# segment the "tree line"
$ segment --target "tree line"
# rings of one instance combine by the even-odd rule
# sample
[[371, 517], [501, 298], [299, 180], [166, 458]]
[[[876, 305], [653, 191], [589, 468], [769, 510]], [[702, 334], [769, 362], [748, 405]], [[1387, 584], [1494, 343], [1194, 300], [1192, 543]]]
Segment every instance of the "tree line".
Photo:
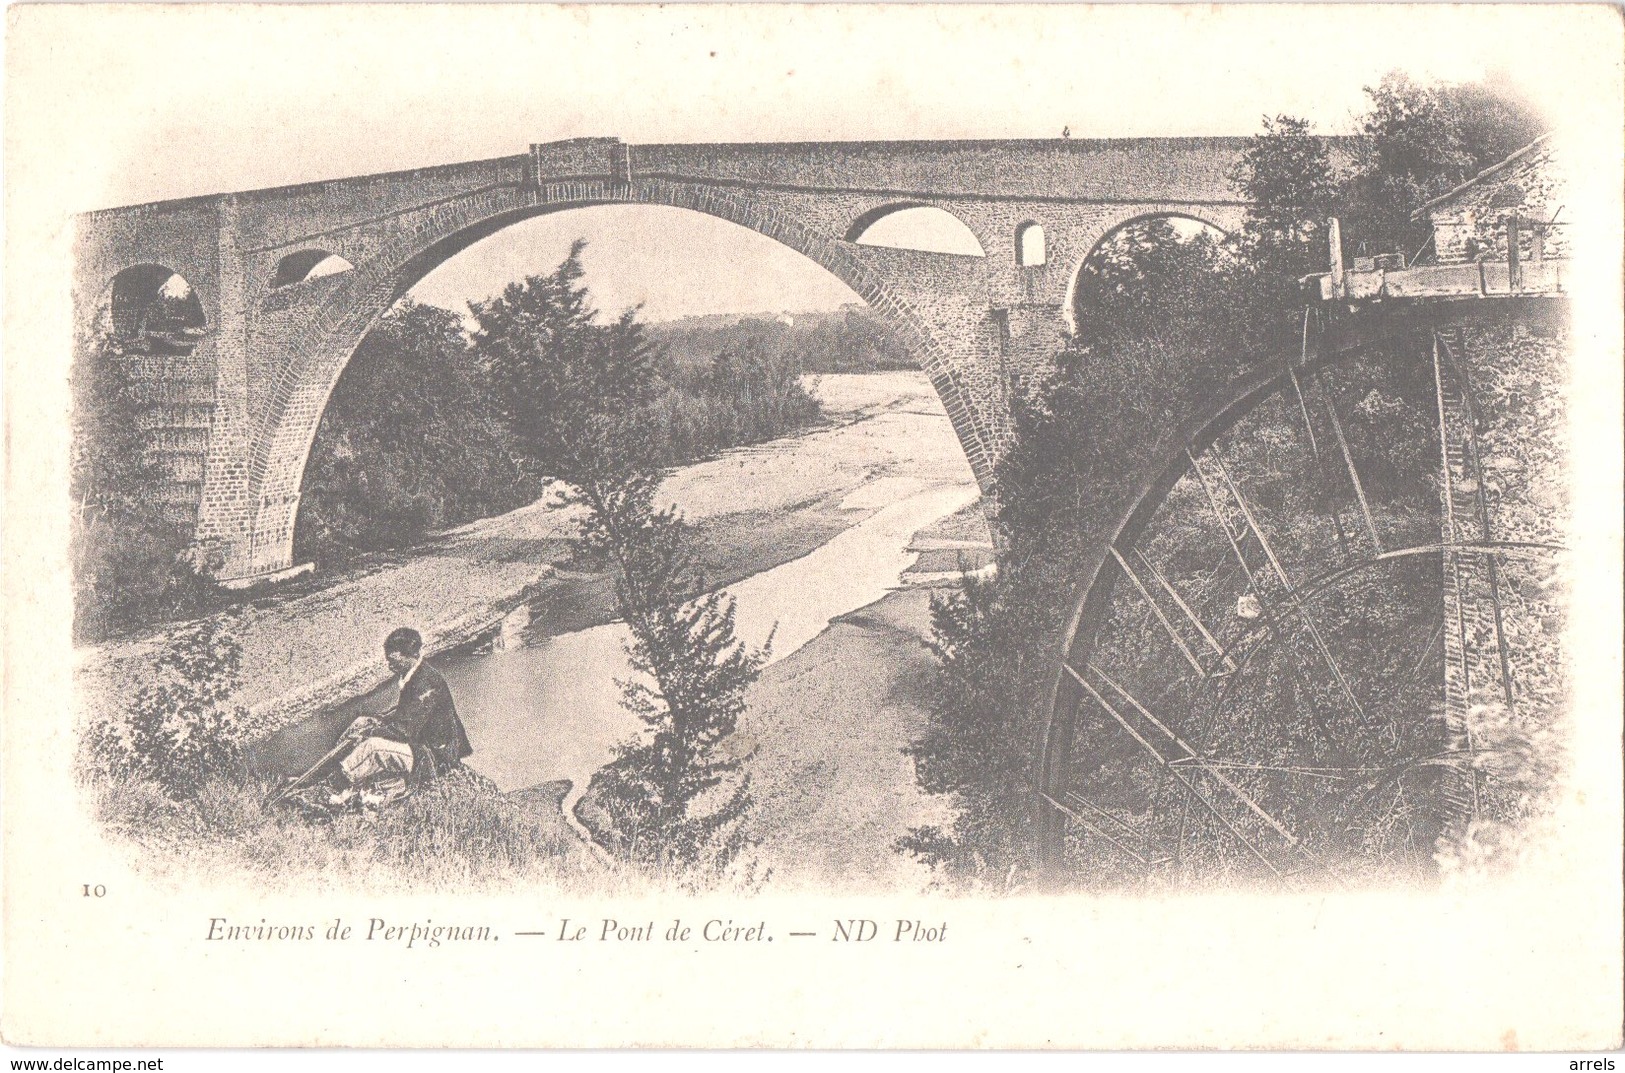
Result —
[[[526, 421], [548, 419], [587, 402], [604, 385], [584, 378], [578, 364], [563, 362], [531, 384], [533, 414], [513, 403], [512, 340], [523, 303], [539, 285], [550, 287], [546, 301], [568, 304], [582, 283], [579, 245], [555, 273], [516, 282], [488, 301], [471, 303], [468, 321], [447, 310], [406, 301], [392, 310], [363, 342], [329, 400], [307, 467], [294, 555], [327, 568], [343, 566], [366, 553], [409, 545], [427, 532], [513, 509], [539, 498], [547, 465], [525, 451]], [[644, 385], [629, 417], [641, 430], [639, 449], [653, 466], [678, 466], [730, 448], [782, 437], [819, 419], [819, 408], [802, 377], [843, 364], [872, 368], [889, 359], [896, 341], [873, 314], [851, 312], [824, 319], [818, 332], [763, 318], [647, 325], [629, 311], [608, 325], [623, 335], [637, 325]]]

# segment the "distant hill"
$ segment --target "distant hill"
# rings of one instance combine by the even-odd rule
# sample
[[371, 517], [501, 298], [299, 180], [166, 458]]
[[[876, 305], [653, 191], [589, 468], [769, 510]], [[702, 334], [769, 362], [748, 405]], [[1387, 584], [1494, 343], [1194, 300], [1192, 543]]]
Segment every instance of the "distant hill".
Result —
[[851, 304], [832, 311], [786, 314], [723, 314], [696, 316], [645, 325], [650, 338], [664, 346], [679, 368], [711, 364], [721, 352], [791, 360], [804, 373], [851, 373], [918, 368], [918, 364], [889, 325], [865, 305]]

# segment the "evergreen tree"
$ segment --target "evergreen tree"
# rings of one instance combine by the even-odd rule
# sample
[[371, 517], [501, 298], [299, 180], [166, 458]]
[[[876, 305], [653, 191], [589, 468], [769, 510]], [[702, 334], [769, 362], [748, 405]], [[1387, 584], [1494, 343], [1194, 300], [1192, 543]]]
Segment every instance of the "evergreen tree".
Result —
[[646, 473], [592, 481], [580, 490], [589, 509], [588, 538], [615, 560], [618, 604], [632, 636], [627, 655], [639, 677], [621, 683], [624, 705], [645, 724], [647, 736], [622, 746], [616, 760], [593, 779], [593, 799], [610, 817], [606, 840], [621, 856], [658, 868], [717, 870], [726, 865], [745, 842], [740, 821], [750, 806], [749, 779], [739, 759], [723, 755], [716, 746], [736, 730], [748, 687], [757, 679], [768, 652], [749, 649], [735, 637], [733, 602], [722, 592], [708, 592], [705, 578], [694, 567], [691, 535], [673, 507], [654, 509], [655, 477]]
[[650, 400], [658, 386], [661, 351], [649, 342], [632, 309], [609, 323], [601, 323], [584, 284], [580, 255], [586, 244], [578, 240], [555, 272], [509, 284], [498, 297], [469, 306], [477, 323], [472, 344], [491, 374], [497, 402], [522, 455], [548, 476], [572, 481], [634, 451], [639, 459], [656, 459], [659, 445], [649, 436], [621, 435], [615, 418]]
[[621, 747], [617, 759], [595, 776], [588, 797], [605, 818], [600, 836], [618, 855], [641, 864], [692, 874], [692, 868], [722, 868], [744, 843], [740, 822], [750, 804], [749, 783], [737, 759], [722, 756], [716, 746], [735, 730], [746, 692], [766, 657], [735, 638], [732, 603], [723, 593], [712, 593], [694, 565], [691, 534], [674, 507], [655, 508], [664, 442], [648, 425], [643, 407], [656, 395], [662, 353], [648, 341], [632, 310], [602, 324], [583, 283], [579, 241], [554, 273], [510, 285], [496, 300], [471, 306], [478, 324], [473, 343], [490, 372], [514, 440], [533, 470], [568, 483], [574, 500], [587, 508], [584, 534], [614, 565], [618, 608], [632, 635], [627, 654], [639, 678], [622, 683], [623, 703], [647, 728], [644, 736]]

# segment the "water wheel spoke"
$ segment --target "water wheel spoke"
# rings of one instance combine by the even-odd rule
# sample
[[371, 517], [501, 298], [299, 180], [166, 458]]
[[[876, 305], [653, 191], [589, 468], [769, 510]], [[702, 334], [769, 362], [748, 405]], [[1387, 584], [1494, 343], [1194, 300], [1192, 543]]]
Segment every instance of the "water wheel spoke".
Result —
[[[1226, 487], [1241, 513], [1251, 533], [1264, 552], [1272, 570], [1303, 625], [1309, 632], [1314, 644], [1341, 691], [1362, 722], [1367, 721], [1366, 713], [1326, 642], [1315, 620], [1299, 597], [1285, 569], [1243, 494], [1231, 476], [1220, 454], [1215, 449], [1213, 456], [1216, 467]], [[1239, 546], [1232, 540], [1239, 556]]]
[[[1187, 448], [1185, 455], [1204, 493], [1206, 499], [1223, 532], [1249, 587], [1255, 596], [1261, 596], [1254, 573], [1241, 549], [1240, 544], [1206, 475], [1193, 452]], [[1264, 613], [1268, 613], [1267, 606]]]
[[1428, 640], [1410, 673], [1411, 679], [1419, 676], [1433, 652], [1442, 639], [1446, 623], [1442, 618], [1432, 631]]
[[1234, 673], [1236, 666], [1214, 635], [1155, 564], [1141, 551], [1136, 549], [1135, 553], [1141, 563], [1147, 568], [1216, 655], [1222, 659], [1226, 666], [1226, 673]]
[[1151, 862], [1155, 863], [1172, 858], [1172, 851], [1160, 843], [1151, 833], [1157, 828], [1154, 822], [1148, 827], [1132, 824], [1092, 801], [1070, 786], [1062, 795], [1074, 806], [1087, 810], [1090, 814], [1115, 826], [1123, 835], [1137, 838], [1141, 844], [1142, 850], [1155, 855]]
[[1123, 573], [1133, 584], [1164, 630], [1199, 677], [1207, 677], [1208, 672], [1195, 655], [1154, 598], [1144, 583], [1115, 545], [1108, 550]]
[[1062, 664], [1065, 670], [1105, 712], [1109, 715], [1194, 797], [1244, 848], [1279, 877], [1280, 871], [1259, 848], [1238, 829], [1233, 822], [1188, 779], [1183, 772], [1170, 766], [1168, 759], [1134, 728], [1127, 718], [1115, 707], [1075, 668], [1068, 664]]
[[[1332, 428], [1374, 549], [1380, 554], [1383, 549], [1358, 468], [1353, 458], [1345, 432], [1336, 405], [1336, 400], [1328, 382], [1322, 385], [1322, 399], [1331, 422]], [[1311, 380], [1318, 385], [1321, 381]]]
[[1146, 868], [1150, 868], [1155, 862], [1149, 860], [1066, 805], [1040, 790], [1040, 798], [1065, 816], [1078, 826], [1108, 843]]
[[[1270, 765], [1220, 759], [1212, 757], [1206, 757], [1201, 760], [1202, 765], [1213, 768], [1260, 771], [1294, 774], [1340, 781], [1346, 780], [1353, 775], [1375, 772], [1381, 769], [1367, 766], [1326, 766]], [[1171, 761], [1175, 765], [1187, 765], [1191, 763], [1188, 757]]]
[[[1350, 553], [1348, 539], [1342, 523], [1340, 510], [1325, 492], [1325, 486], [1328, 482], [1325, 462], [1319, 449], [1318, 441], [1302, 387], [1296, 368], [1288, 361], [1286, 365], [1287, 371], [1307, 437], [1307, 442], [1320, 484], [1317, 497], [1323, 499], [1326, 512], [1334, 526], [1340, 552], [1346, 560]], [[1308, 343], [1308, 319], [1306, 315], [1304, 323], [1304, 352], [1307, 357]]]
[[1063, 665], [1064, 670], [1107, 714], [1111, 715], [1159, 765], [1168, 766], [1168, 760], [1145, 736], [1140, 733], [1112, 706], [1098, 692], [1076, 668], [1069, 663]]
[[1098, 667], [1090, 665], [1090, 669], [1126, 701], [1145, 719], [1155, 727], [1184, 754], [1187, 760], [1213, 778], [1241, 803], [1276, 831], [1289, 845], [1297, 846], [1299, 839], [1240, 787], [1222, 773], [1206, 764], [1206, 758], [1148, 709], [1128, 690]]
[[[1521, 614], [1517, 560], [1563, 551], [1552, 544], [1495, 539], [1496, 426], [1479, 421], [1461, 361], [1462, 342], [1444, 328], [1435, 333], [1431, 370], [1425, 342], [1412, 353], [1355, 343], [1332, 353], [1315, 337], [1313, 314], [1304, 317], [1303, 350], [1248, 378], [1183, 440], [1183, 452], [1146, 480], [1078, 602], [1051, 720], [1089, 728], [1065, 744], [1062, 790], [1047, 788], [1066, 807], [1158, 868], [1149, 884], [1291, 879], [1300, 873], [1338, 884], [1375, 871], [1401, 874], [1431, 867], [1434, 839], [1453, 836], [1474, 812], [1504, 804], [1484, 793], [1494, 778], [1465, 715], [1472, 705], [1513, 700], [1516, 616]], [[1072, 837], [1082, 865], [1096, 854], [1103, 874], [1139, 875], [1120, 851], [1079, 826]]]
[[1126, 833], [1141, 834], [1127, 821], [1091, 801], [1074, 789], [1069, 788], [1063, 793], [1072, 803], [1082, 808], [1086, 809], [1094, 815], [1111, 823], [1122, 829]]

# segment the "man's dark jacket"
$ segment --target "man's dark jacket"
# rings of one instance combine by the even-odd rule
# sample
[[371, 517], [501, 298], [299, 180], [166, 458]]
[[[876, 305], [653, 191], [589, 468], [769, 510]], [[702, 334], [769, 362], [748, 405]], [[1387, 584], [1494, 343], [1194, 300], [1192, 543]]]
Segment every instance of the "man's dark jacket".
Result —
[[378, 736], [411, 745], [414, 753], [414, 768], [420, 777], [444, 772], [472, 753], [465, 729], [456, 711], [449, 688], [440, 673], [426, 662], [418, 665], [402, 689], [397, 708], [372, 732]]

